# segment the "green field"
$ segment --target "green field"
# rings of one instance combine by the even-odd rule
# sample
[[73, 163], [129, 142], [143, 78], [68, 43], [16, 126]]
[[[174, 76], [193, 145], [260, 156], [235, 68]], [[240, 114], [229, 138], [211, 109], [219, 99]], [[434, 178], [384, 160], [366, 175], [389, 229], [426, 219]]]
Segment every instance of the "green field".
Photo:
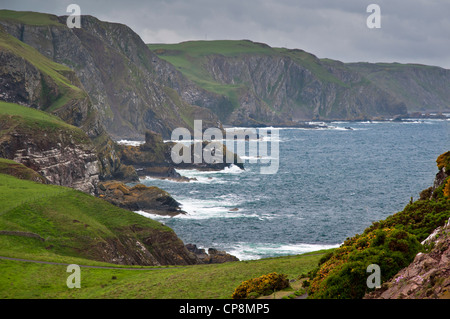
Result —
[[[173, 230], [155, 221], [116, 207], [102, 200], [69, 188], [40, 184], [25, 180], [20, 180], [8, 175], [0, 174], [0, 233], [0, 256], [58, 263], [98, 266], [111, 266], [121, 268], [144, 268], [136, 266], [120, 266], [93, 260], [86, 248], [104, 239], [119, 236], [134, 236], [130, 232], [124, 231], [129, 225], [138, 225], [151, 231], [155, 229], [165, 231]], [[253, 261], [244, 261], [221, 264], [188, 266], [144, 267], [149, 270], [102, 269], [82, 268], [82, 289], [69, 289], [66, 285], [67, 274], [65, 265], [52, 265], [0, 259], [0, 298], [192, 298], [196, 299], [217, 298], [230, 298], [234, 290], [242, 281], [271, 272], [286, 273], [292, 280], [316, 267], [324, 252], [317, 253]], [[4, 233], [5, 231], [18, 232], [37, 235], [46, 241], [36, 238]]]
[[29, 11], [20, 11], [4, 10], [0, 10], [0, 19], [9, 20], [30, 25], [61, 25], [56, 16], [48, 14]]
[[323, 252], [314, 254], [268, 259], [256, 261], [244, 261], [221, 264], [201, 265], [181, 267], [166, 267], [158, 269], [144, 270], [99, 269], [81, 268], [81, 289], [69, 289], [66, 285], [66, 279], [70, 274], [66, 272], [67, 267], [63, 265], [56, 265], [36, 264], [28, 262], [0, 260], [0, 267], [2, 271], [0, 278], [0, 298], [117, 298], [180, 299], [219, 299], [230, 298], [234, 290], [242, 281], [265, 274], [273, 272], [284, 273], [288, 275], [290, 279], [294, 279], [315, 267]]

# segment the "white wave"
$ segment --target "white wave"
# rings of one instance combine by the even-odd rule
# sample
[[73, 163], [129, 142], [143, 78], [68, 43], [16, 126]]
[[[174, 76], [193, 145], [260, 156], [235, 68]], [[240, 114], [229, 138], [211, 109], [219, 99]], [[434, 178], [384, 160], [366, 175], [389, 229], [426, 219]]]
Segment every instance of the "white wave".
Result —
[[221, 218], [252, 218], [265, 219], [257, 214], [246, 211], [239, 208], [244, 201], [234, 194], [222, 195], [215, 198], [209, 199], [175, 198], [180, 204], [181, 209], [188, 214], [181, 214], [173, 217], [169, 216], [163, 216], [155, 214], [151, 214], [140, 211], [135, 212], [146, 217], [158, 220], [162, 220], [170, 218], [174, 218], [198, 220]]
[[240, 204], [242, 204], [242, 200], [236, 195], [223, 195], [216, 198], [207, 200], [192, 199], [188, 198], [182, 199], [177, 199], [181, 204], [181, 209], [187, 212], [187, 215], [179, 215], [175, 218], [181, 218], [198, 220], [220, 218], [260, 218], [259, 215], [245, 211], [239, 208]]
[[228, 253], [235, 256], [241, 260], [255, 260], [263, 258], [279, 256], [296, 255], [327, 249], [336, 248], [340, 246], [340, 244], [331, 245], [321, 244], [307, 244], [303, 243], [291, 244], [257, 243], [245, 243], [241, 242], [243, 243], [238, 243], [234, 246], [226, 249]]
[[207, 176], [211, 175], [213, 176], [217, 174], [241, 174], [245, 172], [245, 170], [243, 170], [236, 165], [232, 164], [230, 166], [223, 169], [222, 170], [208, 171], [188, 169], [176, 169], [177, 172], [183, 176], [190, 177]]
[[[229, 167], [225, 167], [223, 170], [207, 171], [191, 169], [176, 169], [176, 172], [180, 174], [181, 176], [193, 179], [189, 183], [214, 184], [231, 184], [234, 182], [223, 179], [220, 175], [227, 174], [241, 174], [247, 171], [241, 169], [233, 164]], [[164, 179], [147, 176], [140, 180], [147, 181], [163, 181], [171, 183], [179, 183], [179, 181], [172, 179]]]
[[141, 145], [145, 143], [145, 141], [135, 141], [125, 140], [121, 140], [116, 142], [119, 144], [124, 145], [137, 146]]

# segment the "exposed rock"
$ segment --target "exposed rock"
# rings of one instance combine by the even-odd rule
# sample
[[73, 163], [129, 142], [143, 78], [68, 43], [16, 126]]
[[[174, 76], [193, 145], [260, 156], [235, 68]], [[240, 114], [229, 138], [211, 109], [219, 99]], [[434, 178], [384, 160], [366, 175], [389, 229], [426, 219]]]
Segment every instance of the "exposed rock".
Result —
[[[222, 163], [207, 163], [203, 161], [200, 163], [194, 163], [194, 147], [191, 147], [191, 163], [174, 164], [171, 154], [172, 148], [175, 144], [171, 142], [165, 144], [160, 134], [147, 130], [145, 143], [139, 146], [121, 145], [118, 146], [120, 156], [123, 164], [132, 165], [136, 170], [138, 175], [142, 177], [148, 176], [150, 177], [171, 179], [182, 182], [187, 182], [193, 180], [182, 176], [176, 172], [176, 168], [186, 169], [209, 170], [221, 170], [234, 164], [243, 169], [244, 167], [242, 163], [238, 163], [238, 157], [235, 153], [231, 155], [235, 162], [230, 164], [226, 162], [227, 151], [226, 146], [223, 146], [223, 159]], [[202, 146], [205, 147], [208, 143], [203, 141]]]
[[[81, 128], [93, 142], [96, 152], [99, 156], [100, 169], [99, 178], [104, 179], [122, 179], [128, 181], [135, 181], [139, 179], [133, 168], [122, 165], [115, 153], [115, 146], [99, 120], [98, 113], [74, 71], [62, 65], [55, 63], [32, 48], [25, 45], [5, 32], [0, 20], [0, 82], [1, 91], [0, 100], [18, 104], [54, 113], [67, 123]], [[14, 33], [21, 30], [15, 29], [15, 25], [6, 23], [10, 31]], [[30, 42], [40, 38], [38, 34], [28, 36]], [[39, 41], [32, 43], [38, 45]]]
[[369, 294], [366, 294], [365, 299], [450, 299], [450, 219], [445, 225], [435, 230], [423, 243], [430, 251], [418, 254], [410, 265], [403, 269], [388, 282], [383, 284], [381, 288]]
[[93, 246], [88, 247], [89, 257], [98, 260], [111, 263], [126, 265], [158, 266], [163, 265], [191, 265], [199, 263], [198, 259], [187, 250], [182, 242], [173, 231], [153, 229], [151, 230], [135, 225], [136, 226], [127, 227], [121, 230], [124, 234], [118, 238], [113, 238], [102, 241]]
[[179, 203], [175, 200], [166, 192], [156, 187], [148, 187], [141, 184], [131, 187], [129, 187], [120, 182], [114, 181], [107, 181], [105, 182], [100, 182], [98, 189], [99, 197], [119, 207], [134, 211], [142, 211], [155, 214], [173, 216], [181, 214], [185, 214], [185, 212], [181, 210]]
[[229, 262], [238, 261], [240, 260], [238, 258], [225, 252], [226, 251], [220, 251], [214, 248], [209, 248], [207, 254], [205, 249], [200, 249], [194, 244], [187, 244], [185, 247], [199, 259], [201, 263], [208, 264], [213, 264]]
[[220, 121], [209, 109], [189, 104], [178, 95], [176, 91], [165, 84], [156, 70], [156, 65], [161, 63], [172, 69], [174, 74], [178, 71], [152, 53], [136, 33], [124, 24], [104, 22], [90, 16], [81, 16], [81, 29], [69, 29], [66, 25], [66, 16], [59, 17], [43, 14], [56, 22], [49, 25], [34, 25], [11, 19], [0, 20], [0, 23], [8, 33], [39, 51], [43, 55], [52, 60], [72, 68], [88, 93], [101, 122], [112, 137], [133, 139], [142, 135], [148, 129], [155, 131], [168, 138], [173, 130], [178, 127], [186, 127], [190, 129], [190, 121], [184, 121], [186, 117], [200, 119], [215, 125]]
[[0, 136], [0, 157], [16, 161], [35, 171], [41, 175], [52, 184], [75, 188], [87, 193], [95, 194], [96, 190], [96, 186], [99, 179], [99, 172], [98, 159], [92, 143], [84, 134], [81, 130], [49, 127], [37, 127], [30, 129], [29, 125], [16, 117], [0, 116], [0, 126], [8, 132]]

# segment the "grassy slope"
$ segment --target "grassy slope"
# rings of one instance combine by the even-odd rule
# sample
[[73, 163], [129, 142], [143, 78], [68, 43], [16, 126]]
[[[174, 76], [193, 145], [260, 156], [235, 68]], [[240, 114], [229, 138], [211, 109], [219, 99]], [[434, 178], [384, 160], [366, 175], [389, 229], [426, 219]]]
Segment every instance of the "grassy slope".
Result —
[[2, 271], [0, 278], [0, 298], [115, 298], [190, 299], [230, 298], [235, 288], [243, 281], [272, 272], [285, 273], [292, 279], [307, 272], [316, 266], [319, 259], [323, 256], [324, 252], [254, 261], [244, 261], [221, 264], [201, 265], [182, 267], [168, 267], [154, 270], [118, 270], [81, 268], [81, 289], [68, 289], [66, 285], [67, 274], [65, 266], [37, 264], [15, 261], [0, 260], [0, 267]]
[[38, 138], [39, 134], [43, 135], [43, 139], [50, 140], [52, 136], [58, 139], [63, 131], [66, 136], [71, 136], [72, 139], [80, 143], [85, 144], [90, 143], [89, 139], [85, 133], [80, 128], [70, 125], [53, 115], [42, 111], [16, 104], [0, 101], [0, 124], [5, 123], [0, 128], [0, 138], [10, 130], [15, 129], [25, 134]]
[[[0, 260], [1, 273], [0, 280], [0, 298], [189, 298], [229, 298], [235, 287], [242, 281], [273, 271], [285, 273], [294, 278], [313, 269], [324, 252], [300, 256], [294, 256], [254, 261], [247, 261], [215, 265], [206, 265], [183, 267], [167, 267], [160, 270], [137, 271], [82, 268], [82, 289], [70, 290], [64, 285], [68, 275], [65, 266], [36, 264], [17, 261]], [[0, 256], [86, 265], [106, 265], [108, 264], [90, 260], [77, 251], [86, 245], [85, 238], [104, 238], [117, 236], [116, 229], [135, 224], [151, 228], [168, 228], [155, 221], [116, 207], [104, 201], [71, 189], [52, 185], [44, 185], [17, 179], [11, 176], [0, 174], [0, 200], [2, 207], [0, 214], [0, 230], [29, 232], [45, 238], [45, 242], [32, 238], [10, 235], [0, 235]], [[112, 280], [112, 276], [116, 276], [118, 280]]]
[[32, 238], [18, 236], [0, 235], [0, 256], [26, 258], [56, 261], [62, 261], [68, 259], [65, 257], [84, 258], [93, 258], [88, 248], [105, 240], [117, 238], [122, 235], [136, 236], [127, 227], [134, 225], [139, 225], [150, 232], [154, 229], [166, 231], [172, 230], [155, 221], [145, 218], [129, 211], [118, 208], [102, 200], [75, 190], [58, 186], [38, 184], [30, 181], [17, 179], [11, 176], [0, 174], [0, 199], [2, 206], [0, 212], [0, 230], [11, 231], [30, 232], [44, 238], [45, 242]]
[[0, 19], [13, 21], [21, 23], [25, 23], [31, 25], [61, 25], [56, 16], [48, 14], [28, 11], [20, 11], [4, 10], [0, 10]]
[[3, 159], [5, 158], [0, 158], [0, 174], [11, 175], [20, 179], [31, 180], [38, 182], [45, 183], [47, 182], [45, 178], [33, 170], [21, 164], [11, 160]]

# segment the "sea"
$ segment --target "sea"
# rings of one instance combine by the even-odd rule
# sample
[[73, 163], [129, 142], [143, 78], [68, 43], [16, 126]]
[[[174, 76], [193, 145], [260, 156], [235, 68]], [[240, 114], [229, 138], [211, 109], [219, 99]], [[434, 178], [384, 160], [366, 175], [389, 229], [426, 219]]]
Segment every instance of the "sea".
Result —
[[[157, 220], [173, 229], [185, 244], [191, 243], [200, 248], [214, 248], [225, 251], [243, 260], [254, 260], [264, 258], [300, 254], [325, 249], [338, 247], [345, 239], [361, 233], [374, 222], [381, 220], [401, 210], [412, 200], [417, 200], [421, 191], [433, 185], [434, 178], [437, 172], [436, 157], [450, 149], [450, 119], [419, 119], [401, 122], [390, 121], [344, 122], [332, 122], [318, 129], [282, 128], [272, 128], [278, 131], [279, 166], [276, 174], [261, 174], [260, 163], [252, 163], [246, 158], [244, 171], [234, 165], [221, 171], [177, 170], [181, 175], [197, 179], [188, 183], [157, 179], [148, 177], [142, 178], [140, 182], [148, 186], [157, 186], [169, 192], [181, 205], [186, 214], [173, 217], [151, 215], [141, 211], [135, 213]], [[121, 143], [140, 144], [132, 141], [122, 141]]]

